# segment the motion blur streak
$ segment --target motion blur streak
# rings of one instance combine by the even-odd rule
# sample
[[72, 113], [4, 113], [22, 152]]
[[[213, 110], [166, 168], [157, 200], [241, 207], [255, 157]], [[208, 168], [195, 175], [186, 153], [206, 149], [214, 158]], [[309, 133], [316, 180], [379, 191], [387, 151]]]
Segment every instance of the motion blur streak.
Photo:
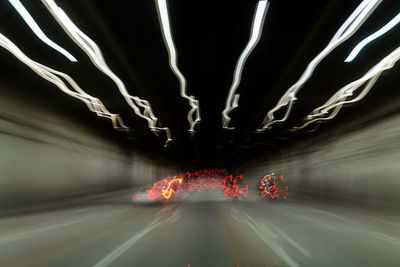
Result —
[[146, 227], [142, 230], [137, 233], [109, 254], [99, 262], [93, 266], [96, 267], [104, 267], [108, 266], [131, 247], [147, 234], [154, 229], [166, 223], [170, 223], [174, 221], [179, 215], [180, 214], [176, 211], [173, 215], [166, 219], [162, 221], [161, 220], [161, 216], [158, 217], [154, 220]]
[[245, 48], [242, 52], [236, 64], [233, 77], [233, 81], [230, 88], [226, 101], [225, 108], [222, 113], [222, 122], [223, 128], [229, 128], [229, 123], [231, 119], [228, 115], [230, 112], [238, 106], [239, 95], [235, 93], [237, 89], [240, 84], [241, 77], [244, 66], [248, 57], [257, 44], [261, 36], [263, 26], [265, 18], [268, 8], [269, 4], [268, 0], [262, 0], [258, 2], [255, 12], [252, 25], [251, 34], [248, 42]]
[[400, 21], [400, 13], [397, 15], [389, 22], [383, 27], [379, 30], [366, 38], [363, 40], [353, 49], [349, 55], [345, 60], [345, 62], [349, 62], [353, 61], [364, 47], [374, 40], [378, 38], [390, 30], [397, 25]]
[[[291, 111], [291, 105], [293, 105], [293, 101], [297, 100], [296, 95], [302, 87], [311, 77], [314, 71], [321, 61], [333, 51], [337, 47], [351, 37], [361, 26], [382, 1], [380, 0], [364, 0], [339, 29], [329, 43], [308, 65], [306, 69], [297, 82], [290, 87], [279, 100], [276, 106], [269, 111], [257, 131], [263, 131], [271, 127], [275, 123], [286, 121]], [[284, 118], [280, 120], [274, 120], [274, 113], [285, 106], [288, 106]]]
[[[185, 99], [187, 99], [191, 108], [187, 116], [190, 126], [189, 132], [194, 133], [196, 124], [201, 121], [199, 106], [199, 102], [192, 96], [187, 96], [187, 84], [186, 80], [184, 76], [179, 69], [177, 61], [177, 51], [173, 39], [171, 30], [169, 17], [168, 8], [166, 0], [156, 0], [156, 4], [161, 28], [165, 44], [167, 48], [169, 57], [169, 64], [171, 69], [178, 79], [180, 84], [180, 95]], [[193, 116], [197, 117], [193, 120]]]
[[[84, 102], [92, 112], [95, 112], [98, 116], [107, 118], [111, 120], [115, 129], [121, 130], [125, 130], [129, 129], [124, 123], [120, 116], [117, 114], [110, 113], [104, 105], [99, 99], [92, 96], [83, 91], [71, 77], [64, 73], [55, 70], [36, 62], [29, 58], [13, 43], [6, 37], [0, 33], [0, 45], [6, 49], [40, 76], [58, 87], [60, 90], [69, 95]], [[62, 77], [75, 91], [71, 90], [58, 76]]]
[[[201, 122], [197, 124], [193, 136], [188, 131], [188, 101], [179, 95], [179, 82], [168, 65], [168, 53], [157, 13], [156, 0], [126, 1], [49, 1], [58, 4], [76, 25], [96, 42], [95, 46], [72, 26], [67, 27], [87, 47], [89, 56], [72, 40], [41, 1], [20, 0], [46, 34], [76, 56], [79, 62], [74, 64], [38, 39], [7, 0], [0, 3], [0, 187], [0, 267], [326, 267], [400, 267], [400, 74], [400, 24], [365, 48], [365, 55], [350, 65], [343, 62], [354, 46], [389, 22], [400, 10], [400, 1], [383, 1], [354, 35], [320, 62], [314, 73], [297, 95], [299, 101], [290, 98], [287, 105], [274, 113], [276, 119], [288, 118], [286, 122], [256, 135], [253, 131], [288, 88], [296, 82], [310, 63], [327, 45], [331, 47], [361, 24], [379, 2], [358, 0], [335, 1], [314, 1], [272, 0], [266, 12], [261, 38], [244, 65], [240, 83], [232, 97], [232, 106], [241, 106], [229, 113], [231, 131], [222, 127], [222, 114], [237, 62], [249, 40], [259, 0], [245, 1], [179, 1], [167, 0], [176, 48], [182, 55], [178, 62], [188, 82], [188, 95], [194, 95], [201, 104]], [[106, 63], [126, 85], [126, 90], [150, 101], [159, 127], [165, 122], [175, 139], [164, 149], [164, 131], [149, 132], [148, 121], [136, 115], [123, 97], [112, 79], [99, 70]], [[326, 119], [339, 114], [327, 123], [316, 122], [301, 130], [291, 129], [315, 119]], [[111, 127], [112, 118], [120, 130], [132, 125], [132, 130], [118, 131]], [[147, 111], [130, 98], [144, 116]], [[135, 84], [140, 84], [146, 91], [139, 92]]]
[[168, 175], [168, 177], [154, 183], [151, 189], [146, 190], [146, 193], [133, 195], [133, 200], [139, 200], [146, 198], [149, 200], [153, 200], [160, 198], [167, 200], [171, 199], [172, 196], [185, 191], [192, 192], [196, 190], [199, 192], [204, 189], [216, 189], [221, 188], [226, 197], [230, 196], [235, 197], [241, 195], [247, 198], [248, 190], [248, 185], [242, 188], [237, 185], [243, 178], [243, 174], [234, 177], [232, 174], [223, 178], [219, 175], [226, 170], [216, 169], [211, 169], [209, 170], [204, 170], [193, 172], [189, 172], [176, 176], [172, 176]]
[[[88, 56], [94, 65], [101, 71], [114, 81], [123, 96], [131, 108], [134, 110], [135, 114], [148, 121], [148, 126], [154, 133], [162, 130], [166, 132], [167, 138], [165, 146], [172, 140], [169, 128], [165, 127], [163, 128], [157, 127], [157, 119], [153, 113], [149, 102], [138, 97], [130, 95], [127, 90], [124, 83], [120, 79], [120, 78], [113, 73], [106, 63], [101, 51], [97, 44], [86, 35], [74, 24], [63, 10], [57, 6], [53, 0], [42, 0], [45, 6], [70, 37]], [[139, 107], [143, 108], [143, 112], [140, 108]]]
[[73, 62], [77, 62], [77, 59], [67, 51], [55, 43], [47, 37], [26, 9], [19, 0], [8, 0], [11, 4], [17, 11], [24, 20], [35, 34], [40, 39], [45, 43], [66, 57], [71, 61]]
[[[383, 72], [392, 68], [395, 64], [400, 58], [400, 47], [396, 49], [371, 69], [361, 78], [345, 86], [339, 90], [323, 105], [313, 110], [304, 120], [305, 121], [302, 125], [298, 127], [294, 127], [295, 130], [303, 129], [311, 124], [316, 122], [329, 120], [335, 117], [341, 109], [343, 105], [356, 102], [360, 100], [365, 97], [374, 85]], [[353, 95], [354, 91], [365, 85], [359, 94], [355, 97], [351, 99], [347, 99]], [[329, 114], [330, 110], [332, 112]]]
[[[285, 190], [280, 190], [275, 179], [272, 180], [272, 179], [271, 175], [268, 175], [261, 180], [259, 189], [263, 190], [261, 192], [262, 197], [270, 196], [272, 199], [277, 198], [280, 196], [282, 196], [285, 200], [287, 197], [288, 192], [288, 188], [287, 186], [283, 189]], [[266, 180], [272, 181], [272, 185], [266, 186]], [[283, 180], [283, 176], [280, 176], [279, 179], [282, 180]]]

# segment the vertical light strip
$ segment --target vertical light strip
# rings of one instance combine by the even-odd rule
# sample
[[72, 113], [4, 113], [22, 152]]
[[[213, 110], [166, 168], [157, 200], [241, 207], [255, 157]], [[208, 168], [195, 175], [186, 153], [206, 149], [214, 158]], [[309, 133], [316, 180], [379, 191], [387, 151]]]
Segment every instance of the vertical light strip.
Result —
[[[382, 1], [383, 0], [364, 0], [348, 18], [339, 29], [326, 47], [310, 62], [298, 81], [289, 88], [280, 99], [274, 108], [269, 111], [257, 131], [263, 131], [271, 127], [275, 123], [286, 121], [289, 116], [292, 109], [293, 102], [297, 99], [296, 94], [311, 77], [314, 71], [321, 61], [333, 51], [337, 47], [351, 37], [361, 26]], [[283, 119], [278, 120], [274, 119], [274, 113], [287, 105], [288, 106]]]
[[365, 46], [374, 40], [378, 38], [390, 30], [397, 25], [400, 21], [400, 13], [396, 16], [389, 22], [383, 27], [379, 30], [366, 38], [363, 40], [356, 46], [354, 48], [349, 55], [345, 60], [345, 62], [350, 62], [354, 60], [355, 58]]
[[47, 37], [32, 17], [19, 0], [8, 0], [10, 3], [16, 10], [23, 19], [35, 34], [38, 38], [51, 47], [57, 51], [62, 54], [71, 61], [73, 62], [77, 62], [77, 59], [73, 56], [67, 51], [55, 43]]
[[136, 115], [144, 119], [148, 122], [148, 126], [156, 135], [159, 130], [165, 131], [167, 138], [165, 145], [166, 146], [172, 141], [169, 128], [165, 127], [163, 128], [157, 127], [157, 122], [158, 120], [153, 113], [152, 109], [149, 102], [138, 97], [130, 95], [127, 90], [125, 85], [119, 77], [113, 73], [106, 63], [101, 51], [97, 44], [78, 28], [61, 8], [57, 6], [53, 0], [42, 0], [43, 3], [64, 30], [70, 37], [88, 56], [92, 62], [97, 68], [111, 79], [117, 86], [120, 92], [123, 96]]
[[[180, 84], [180, 94], [182, 98], [187, 99], [191, 108], [187, 116], [190, 125], [189, 132], [195, 132], [195, 125], [201, 121], [198, 99], [197, 101], [193, 96], [187, 96], [187, 83], [185, 77], [179, 69], [177, 61], [177, 51], [173, 40], [171, 28], [170, 23], [169, 14], [166, 0], [156, 0], [156, 5], [162, 33], [169, 57], [169, 64], [171, 69], [178, 79]], [[196, 116], [194, 120], [194, 115]]]
[[[107, 118], [111, 120], [115, 129], [120, 130], [128, 130], [120, 116], [117, 114], [110, 113], [104, 105], [99, 99], [92, 96], [83, 91], [78, 85], [71, 77], [64, 73], [57, 71], [32, 60], [23, 53], [15, 44], [2, 34], [0, 32], [0, 45], [6, 49], [11, 53], [18, 59], [25, 64], [40, 76], [46, 80], [50, 82], [56, 86], [62, 91], [70, 96], [75, 98], [84, 102], [92, 112], [95, 112], [98, 116]], [[72, 91], [62, 80], [63, 78], [73, 89]]]
[[240, 84], [242, 72], [245, 64], [248, 57], [255, 47], [260, 39], [265, 18], [268, 8], [269, 4], [268, 0], [262, 0], [258, 2], [254, 15], [250, 37], [248, 42], [245, 48], [242, 52], [236, 64], [233, 76], [233, 81], [230, 88], [226, 101], [225, 108], [222, 113], [222, 127], [229, 129], [229, 123], [231, 119], [228, 115], [230, 112], [238, 106], [239, 94], [235, 94], [237, 89]]

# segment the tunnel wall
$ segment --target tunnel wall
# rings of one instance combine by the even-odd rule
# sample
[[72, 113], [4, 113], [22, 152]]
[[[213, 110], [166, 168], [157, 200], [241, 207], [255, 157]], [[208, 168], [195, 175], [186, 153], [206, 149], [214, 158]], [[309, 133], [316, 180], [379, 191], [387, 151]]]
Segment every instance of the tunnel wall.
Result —
[[398, 191], [400, 187], [400, 114], [395, 114], [358, 129], [342, 128], [332, 133], [319, 135], [317, 131], [312, 137], [292, 147], [285, 148], [272, 156], [259, 158], [251, 162], [247, 169], [243, 170], [253, 183], [254, 188], [266, 173], [275, 172], [282, 174], [285, 182], [289, 187], [289, 195], [290, 199], [307, 198], [323, 200], [334, 200], [371, 205], [400, 206], [400, 195]]
[[172, 172], [171, 166], [165, 161], [158, 160], [154, 157], [147, 156], [137, 151], [127, 152], [120, 144], [111, 142], [109, 138], [105, 138], [85, 125], [79, 124], [64, 116], [30, 101], [23, 100], [18, 95], [8, 94], [0, 90], [0, 210], [40, 204], [84, 195], [149, 184], [153, 180]]

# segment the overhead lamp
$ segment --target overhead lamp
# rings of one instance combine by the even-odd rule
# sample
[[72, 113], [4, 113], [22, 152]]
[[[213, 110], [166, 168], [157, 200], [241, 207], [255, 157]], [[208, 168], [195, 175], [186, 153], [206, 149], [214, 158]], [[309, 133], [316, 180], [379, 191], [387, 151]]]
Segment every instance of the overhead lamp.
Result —
[[0, 33], [0, 45], [6, 49], [18, 59], [25, 64], [41, 77], [58, 87], [63, 92], [85, 103], [90, 110], [98, 115], [98, 116], [107, 118], [111, 120], [115, 129], [120, 130], [127, 130], [129, 129], [124, 123], [120, 115], [109, 112], [100, 99], [99, 99], [88, 94], [83, 90], [79, 86], [71, 77], [64, 73], [48, 67], [33, 60], [28, 57], [10, 40], [7, 37]]
[[[364, 75], [360, 78], [348, 84], [340, 89], [323, 105], [315, 109], [303, 120], [303, 124], [298, 127], [294, 127], [292, 131], [303, 129], [314, 123], [333, 119], [339, 112], [343, 106], [343, 105], [357, 102], [364, 98], [373, 87], [383, 72], [392, 68], [400, 58], [400, 47], [394, 50], [394, 51], [384, 58]], [[362, 88], [358, 94], [359, 95], [354, 96], [355, 91]]]
[[198, 99], [197, 101], [194, 96], [187, 95], [187, 83], [185, 78], [178, 66], [177, 57], [177, 51], [173, 40], [169, 16], [168, 8], [166, 0], [156, 0], [156, 5], [158, 13], [159, 20], [164, 41], [168, 52], [169, 60], [169, 64], [171, 69], [179, 81], [180, 87], [180, 96], [188, 101], [191, 108], [187, 116], [190, 125], [189, 132], [195, 132], [195, 125], [201, 121]]
[[166, 146], [172, 141], [169, 128], [165, 127], [163, 128], [157, 127], [157, 119], [152, 110], [150, 103], [146, 100], [142, 99], [137, 96], [130, 95], [126, 88], [125, 84], [123, 82], [108, 66], [98, 45], [77, 27], [63, 10], [59, 7], [56, 4], [53, 0], [41, 0], [45, 6], [72, 40], [85, 52], [96, 68], [97, 68], [106, 75], [113, 81], [128, 104], [133, 110], [136, 115], [146, 120], [150, 130], [157, 134], [158, 131], [165, 131], [167, 138], [165, 145]]
[[262, 0], [258, 2], [256, 7], [253, 20], [250, 37], [247, 44], [241, 54], [236, 63], [233, 76], [233, 80], [226, 100], [225, 108], [222, 113], [222, 124], [223, 128], [229, 128], [229, 123], [231, 119], [228, 115], [230, 112], [238, 106], [239, 95], [235, 93], [237, 89], [240, 84], [242, 72], [245, 64], [248, 57], [255, 47], [260, 39], [265, 18], [268, 8], [269, 4], [269, 0]]
[[[314, 71], [322, 60], [328, 56], [334, 49], [347, 40], [356, 32], [377, 7], [383, 0], [363, 0], [360, 4], [347, 19], [342, 25], [325, 48], [308, 64], [306, 69], [296, 83], [291, 86], [282, 96], [274, 107], [268, 111], [261, 124], [259, 129], [256, 130], [260, 132], [270, 128], [275, 123], [286, 121], [292, 110], [293, 103], [296, 99], [296, 94], [311, 77]], [[287, 107], [284, 117], [280, 120], [275, 119], [274, 113], [284, 107]]]
[[400, 14], [396, 15], [393, 19], [380, 29], [360, 42], [360, 43], [356, 45], [349, 55], [345, 60], [345, 62], [349, 62], [353, 61], [364, 47], [374, 40], [378, 38], [386, 33], [394, 27], [400, 22]]
[[48, 38], [41, 29], [29, 13], [19, 0], [8, 0], [10, 3], [16, 10], [39, 39], [40, 39], [49, 46], [65, 56], [66, 57], [72, 62], [77, 62], [77, 59], [73, 56], [67, 51], [63, 48], [58, 45]]

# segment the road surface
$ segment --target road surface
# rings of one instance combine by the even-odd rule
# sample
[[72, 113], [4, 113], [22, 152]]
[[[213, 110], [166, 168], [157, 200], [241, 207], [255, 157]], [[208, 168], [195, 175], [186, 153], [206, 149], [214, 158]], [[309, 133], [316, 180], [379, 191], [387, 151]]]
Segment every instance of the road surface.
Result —
[[59, 267], [84, 266], [104, 267], [109, 266], [165, 266], [170, 267], [277, 266], [400, 266], [400, 213], [379, 211], [362, 208], [351, 208], [337, 205], [286, 201], [200, 201], [172, 202], [155, 205], [132, 205], [129, 195], [108, 198], [82, 205], [56, 210], [0, 218], [0, 266], [55, 266]]

